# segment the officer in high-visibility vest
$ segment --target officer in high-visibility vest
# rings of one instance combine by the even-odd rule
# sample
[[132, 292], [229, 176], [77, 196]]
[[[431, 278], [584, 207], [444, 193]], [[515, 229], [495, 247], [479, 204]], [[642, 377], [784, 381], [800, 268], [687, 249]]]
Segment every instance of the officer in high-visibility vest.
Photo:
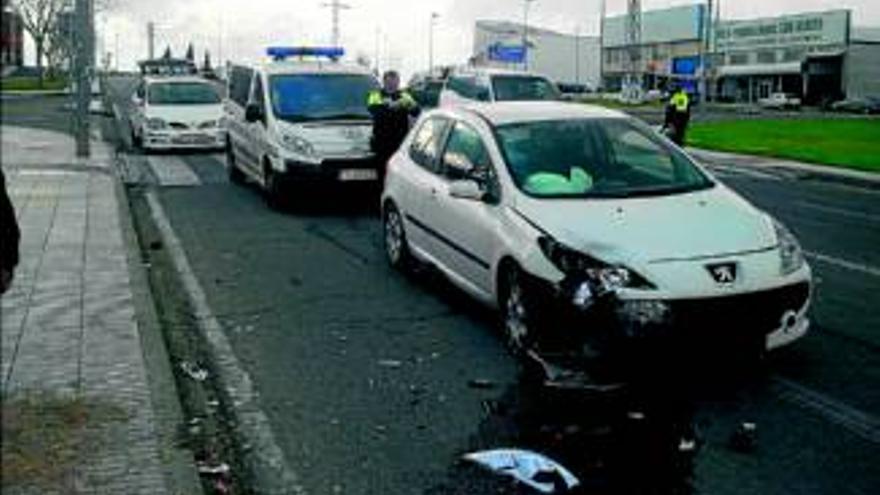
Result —
[[672, 130], [670, 137], [677, 144], [681, 146], [684, 144], [686, 129], [689, 122], [690, 114], [690, 101], [687, 93], [682, 86], [675, 86], [667, 107], [666, 118], [666, 126]]
[[383, 76], [383, 87], [379, 90], [371, 91], [368, 97], [367, 106], [373, 118], [373, 130], [371, 145], [383, 175], [388, 160], [397, 150], [405, 138], [410, 128], [410, 119], [417, 116], [420, 110], [416, 100], [407, 92], [400, 89], [400, 75], [395, 71], [388, 71]]

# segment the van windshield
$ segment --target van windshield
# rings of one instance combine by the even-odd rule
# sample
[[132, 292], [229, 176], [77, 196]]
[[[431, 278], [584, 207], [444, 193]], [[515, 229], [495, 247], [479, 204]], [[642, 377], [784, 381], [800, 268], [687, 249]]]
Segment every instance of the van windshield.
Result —
[[367, 120], [371, 118], [366, 103], [369, 92], [378, 87], [376, 80], [368, 75], [326, 74], [299, 74], [295, 75], [276, 75], [270, 77], [271, 104], [277, 118], [292, 122], [300, 122], [318, 120]]
[[555, 100], [560, 99], [560, 95], [556, 87], [545, 78], [534, 76], [506, 75], [497, 75], [492, 77], [492, 83], [496, 101], [523, 101], [546, 100]]

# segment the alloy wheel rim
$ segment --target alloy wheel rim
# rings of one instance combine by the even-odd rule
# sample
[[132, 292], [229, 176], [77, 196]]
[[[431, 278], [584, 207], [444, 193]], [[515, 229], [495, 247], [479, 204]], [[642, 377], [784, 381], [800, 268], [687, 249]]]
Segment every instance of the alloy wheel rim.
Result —
[[509, 284], [506, 306], [506, 326], [510, 342], [516, 348], [523, 348], [528, 334], [528, 328], [526, 322], [527, 314], [522, 295], [522, 291], [515, 276], [511, 276]]
[[386, 227], [385, 231], [386, 235], [386, 248], [388, 257], [392, 262], [396, 262], [399, 260], [402, 243], [402, 228], [399, 216], [396, 211], [391, 211], [387, 214], [386, 221]]

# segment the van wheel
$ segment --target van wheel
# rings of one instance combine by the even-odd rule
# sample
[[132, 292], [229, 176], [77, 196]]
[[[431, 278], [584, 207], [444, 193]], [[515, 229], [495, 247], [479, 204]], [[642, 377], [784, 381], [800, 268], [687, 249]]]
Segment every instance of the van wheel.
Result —
[[499, 303], [501, 311], [503, 328], [509, 344], [514, 353], [521, 354], [534, 347], [535, 341], [535, 335], [533, 324], [535, 317], [532, 304], [524, 282], [524, 274], [519, 267], [512, 263], [502, 269], [500, 276], [500, 298]]
[[385, 209], [383, 217], [384, 244], [387, 260], [392, 267], [399, 270], [404, 271], [412, 266], [412, 258], [407, 243], [404, 228], [403, 218], [399, 211], [393, 203], [389, 203]]
[[267, 162], [264, 166], [264, 172], [263, 176], [264, 182], [264, 195], [268, 206], [274, 210], [283, 210], [284, 206], [284, 192], [282, 182], [278, 175]]
[[238, 168], [234, 150], [231, 143], [228, 143], [226, 149], [226, 161], [228, 176], [230, 181], [235, 184], [241, 184], [245, 182], [245, 177], [242, 171]]

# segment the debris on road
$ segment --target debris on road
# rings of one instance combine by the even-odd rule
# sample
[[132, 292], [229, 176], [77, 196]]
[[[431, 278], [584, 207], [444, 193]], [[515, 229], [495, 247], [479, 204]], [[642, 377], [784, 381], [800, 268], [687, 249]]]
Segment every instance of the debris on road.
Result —
[[382, 359], [384, 360], [379, 360], [378, 364], [383, 367], [385, 367], [394, 369], [399, 368], [402, 366], [402, 362], [398, 360], [388, 359]]
[[180, 365], [181, 370], [194, 380], [198, 382], [202, 382], [206, 380], [208, 376], [208, 371], [199, 367], [195, 364], [188, 361], [182, 361]]
[[737, 452], [746, 454], [754, 452], [757, 446], [757, 427], [755, 423], [751, 422], [742, 422], [734, 431], [731, 435], [729, 444], [731, 449]]
[[573, 474], [560, 464], [545, 456], [531, 451], [516, 449], [497, 449], [464, 454], [463, 459], [476, 464], [496, 474], [510, 477], [522, 484], [542, 493], [549, 494], [567, 493], [581, 483]]
[[468, 381], [468, 387], [476, 389], [491, 389], [495, 387], [494, 382], [488, 379], [478, 378], [476, 379], [472, 379]]
[[202, 462], [197, 464], [197, 468], [200, 475], [207, 476], [225, 476], [229, 474], [230, 470], [230, 466], [225, 463], [210, 464], [206, 462]]

